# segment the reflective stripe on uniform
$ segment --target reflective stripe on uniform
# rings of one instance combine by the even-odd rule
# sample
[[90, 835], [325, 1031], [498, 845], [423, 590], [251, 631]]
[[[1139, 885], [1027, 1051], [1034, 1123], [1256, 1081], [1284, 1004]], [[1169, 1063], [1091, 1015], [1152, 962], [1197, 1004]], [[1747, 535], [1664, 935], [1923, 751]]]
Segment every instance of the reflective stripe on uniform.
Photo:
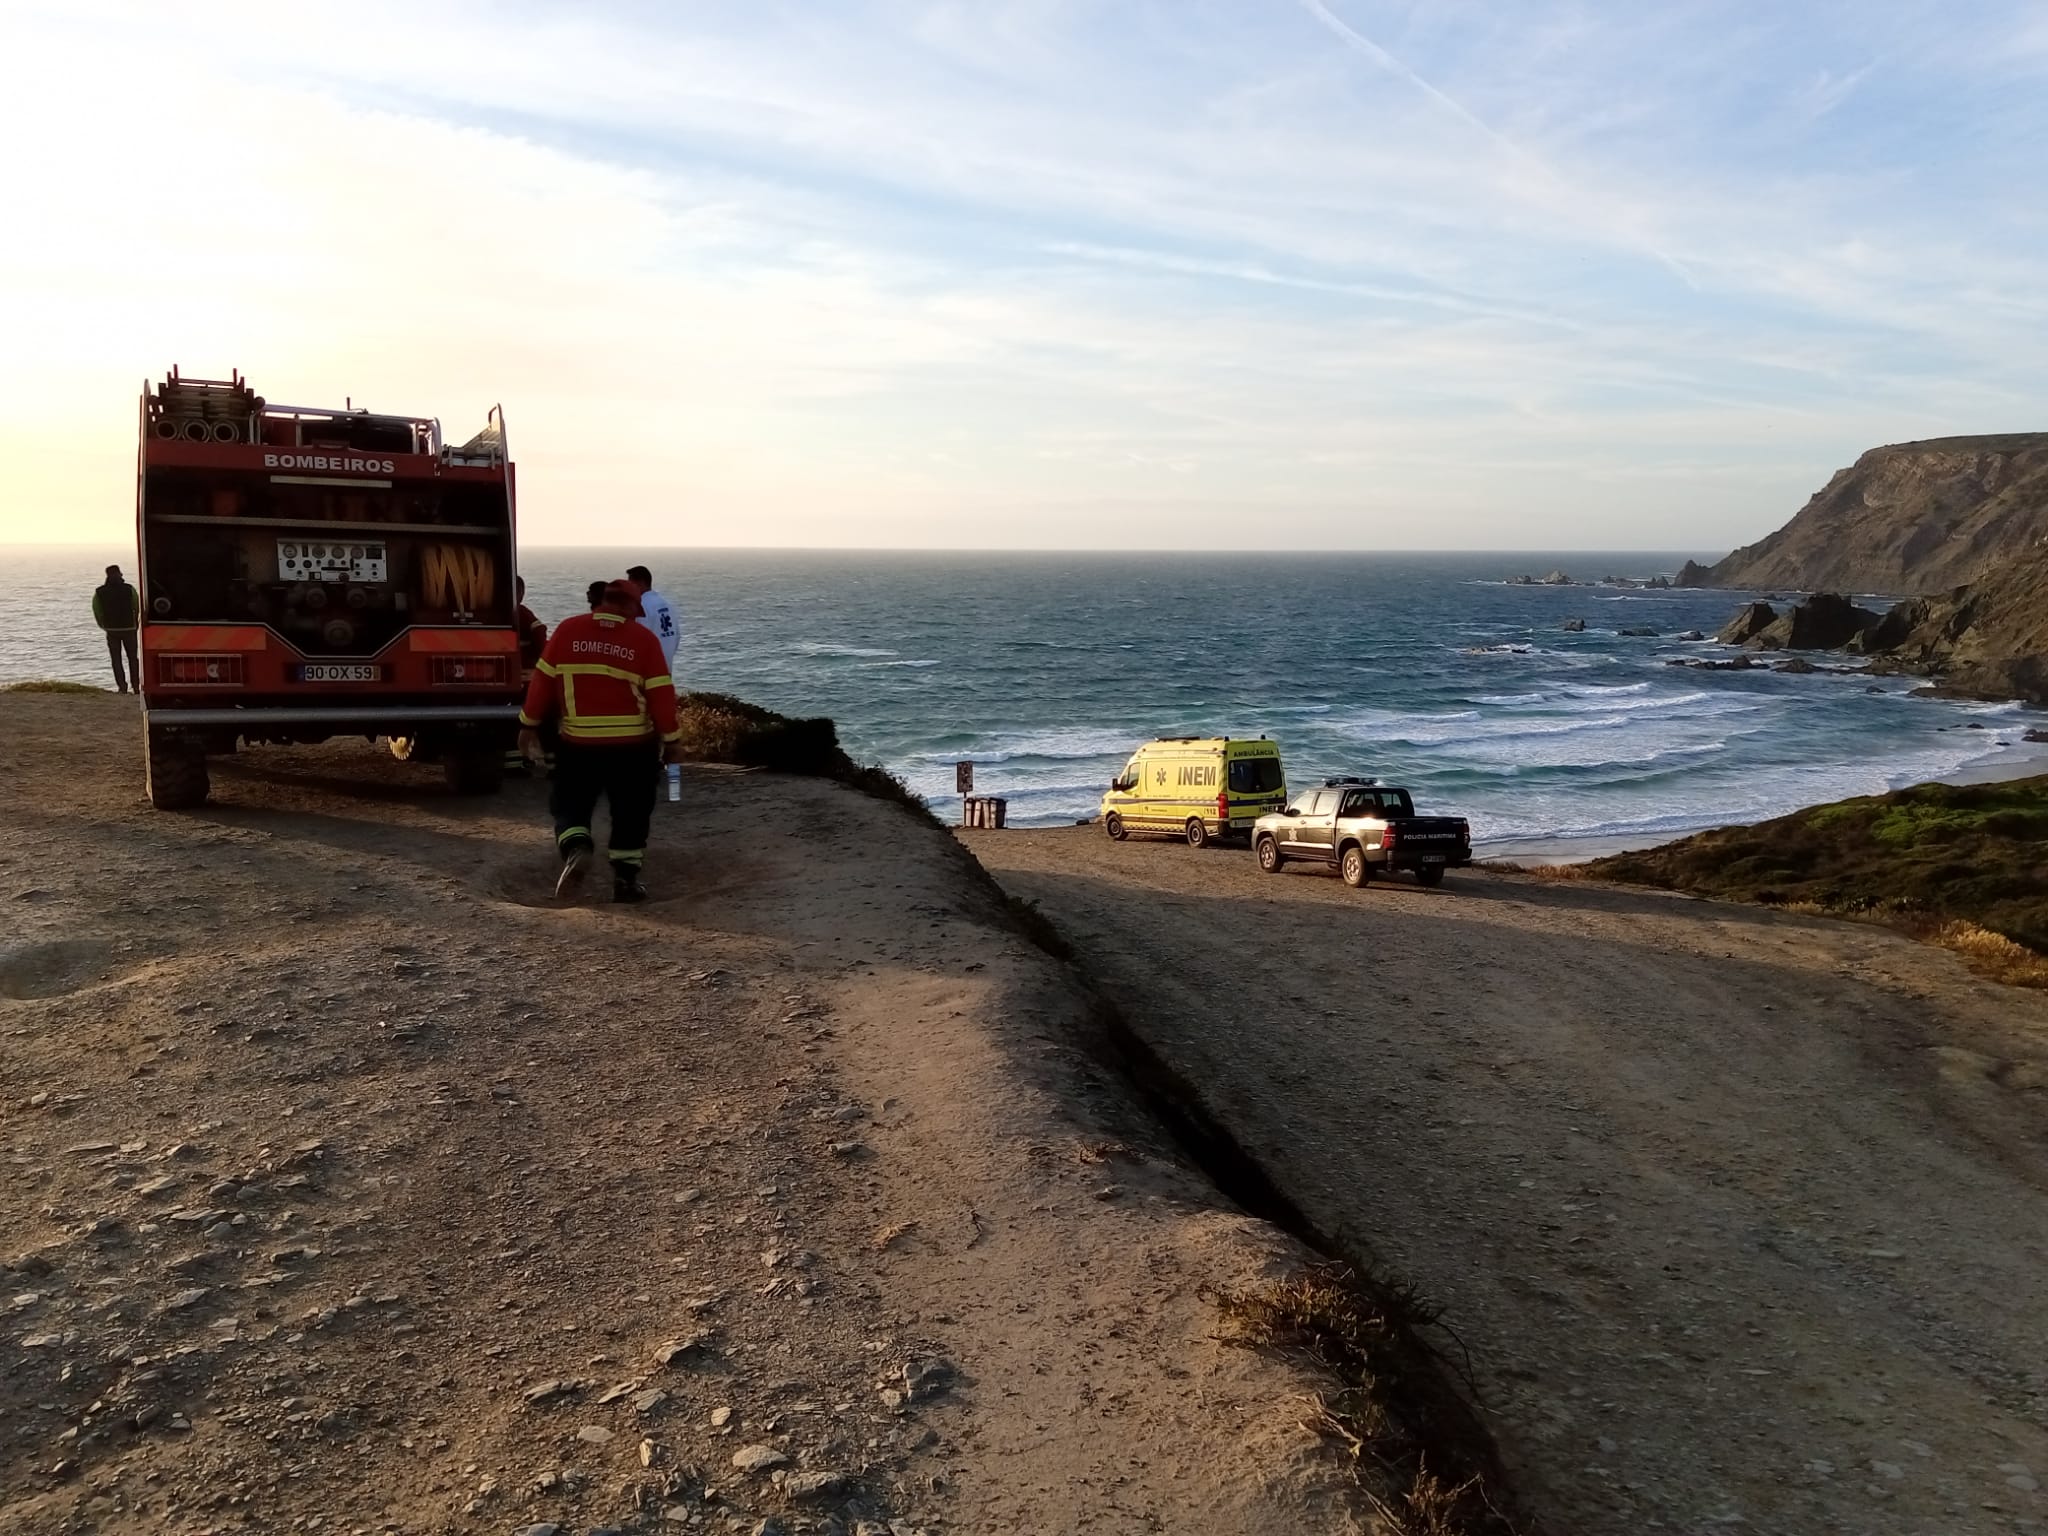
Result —
[[632, 865], [640, 865], [644, 863], [645, 849], [620, 849], [615, 847], [607, 851], [609, 862]]
[[573, 840], [581, 840], [588, 841], [592, 840], [591, 828], [582, 826], [564, 828], [557, 835], [558, 845], [565, 844]]

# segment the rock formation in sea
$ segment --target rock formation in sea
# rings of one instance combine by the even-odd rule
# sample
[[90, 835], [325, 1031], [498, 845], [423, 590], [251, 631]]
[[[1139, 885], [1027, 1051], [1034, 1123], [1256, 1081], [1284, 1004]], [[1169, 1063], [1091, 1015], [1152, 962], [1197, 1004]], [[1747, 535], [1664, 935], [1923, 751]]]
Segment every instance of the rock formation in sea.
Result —
[[[1750, 602], [1721, 633], [1720, 641], [1756, 649], [1844, 649], [1873, 658], [1874, 666], [1932, 676], [1948, 691], [1977, 697], [2020, 698], [2048, 706], [2048, 432], [1926, 440], [1872, 449], [1832, 478], [1784, 528], [1706, 568], [1689, 561], [1676, 578], [1678, 586], [1793, 589], [1816, 594], [1783, 614], [1763, 602]], [[1914, 594], [1882, 615], [1855, 606], [1843, 592]]]

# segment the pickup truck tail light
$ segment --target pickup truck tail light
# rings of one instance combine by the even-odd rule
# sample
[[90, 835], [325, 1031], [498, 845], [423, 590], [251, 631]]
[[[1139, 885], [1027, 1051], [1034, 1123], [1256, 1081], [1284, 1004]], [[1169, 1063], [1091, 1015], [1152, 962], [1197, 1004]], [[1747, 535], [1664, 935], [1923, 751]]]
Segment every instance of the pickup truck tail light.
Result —
[[1389, 825], [1382, 834], [1382, 849], [1390, 849], [1395, 846], [1397, 839], [1397, 829]]

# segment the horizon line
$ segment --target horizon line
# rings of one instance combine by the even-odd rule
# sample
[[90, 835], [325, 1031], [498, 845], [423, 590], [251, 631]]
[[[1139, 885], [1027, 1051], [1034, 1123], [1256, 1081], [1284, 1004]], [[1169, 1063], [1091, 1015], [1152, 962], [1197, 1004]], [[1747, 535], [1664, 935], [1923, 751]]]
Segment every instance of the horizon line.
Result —
[[[1212, 547], [1169, 550], [1089, 547], [903, 545], [805, 545], [801, 546], [567, 543], [520, 542], [521, 551], [652, 552], [770, 554], [918, 554], [1116, 556], [1153, 558], [1245, 556], [1275, 558], [1309, 558], [1352, 554], [1565, 557], [1579, 555], [1693, 557], [1705, 551], [1666, 548], [1574, 547], [1479, 548], [1326, 546], [1315, 551], [1243, 547]], [[0, 541], [0, 550], [107, 550], [133, 547], [126, 541]]]

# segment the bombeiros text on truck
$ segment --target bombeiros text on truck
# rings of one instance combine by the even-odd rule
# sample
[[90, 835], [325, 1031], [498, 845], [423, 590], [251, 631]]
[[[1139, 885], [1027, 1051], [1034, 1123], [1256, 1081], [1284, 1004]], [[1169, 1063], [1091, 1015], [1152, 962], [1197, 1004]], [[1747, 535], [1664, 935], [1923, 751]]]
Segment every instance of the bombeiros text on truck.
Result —
[[319, 742], [344, 734], [386, 739], [401, 758], [440, 761], [458, 792], [495, 790], [514, 734], [522, 687], [516, 620], [515, 489], [501, 411], [493, 407], [483, 430], [460, 445], [446, 444], [436, 418], [270, 404], [237, 373], [225, 381], [182, 377], [175, 367], [160, 385], [144, 387], [139, 416], [137, 528], [142, 624], [140, 638], [148, 788], [151, 802], [164, 810], [196, 806], [209, 794], [208, 758], [254, 744]]

